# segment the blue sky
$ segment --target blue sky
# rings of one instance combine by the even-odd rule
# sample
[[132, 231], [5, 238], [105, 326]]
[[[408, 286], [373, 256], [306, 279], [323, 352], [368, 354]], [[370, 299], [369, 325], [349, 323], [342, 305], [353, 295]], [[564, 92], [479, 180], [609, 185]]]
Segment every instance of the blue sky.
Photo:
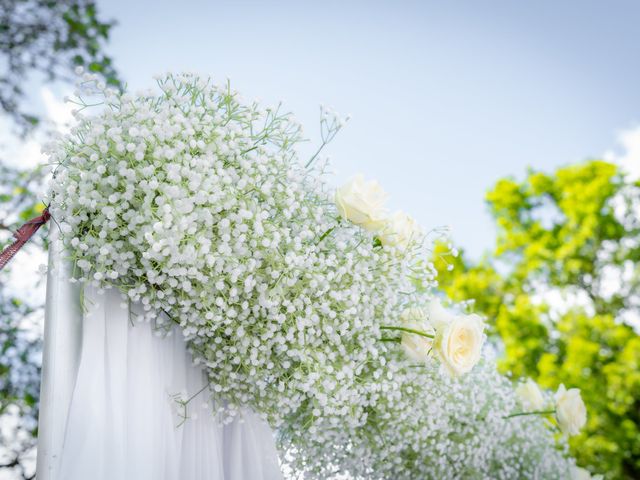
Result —
[[303, 124], [309, 137], [317, 139], [318, 104], [324, 103], [353, 118], [330, 149], [338, 183], [358, 172], [379, 180], [392, 196], [392, 207], [407, 210], [427, 228], [451, 224], [455, 240], [475, 256], [491, 246], [494, 230], [482, 199], [487, 189], [501, 176], [522, 176], [528, 166], [545, 169], [600, 155], [614, 145], [616, 132], [633, 127], [640, 118], [640, 1], [542, 1], [530, 2], [493, 0], [479, 1], [293, 2], [113, 0], [97, 2], [105, 16], [117, 19], [109, 50], [132, 89], [151, 86], [154, 73], [185, 70], [210, 74], [221, 81], [227, 76], [246, 96], [273, 103], [282, 98]]

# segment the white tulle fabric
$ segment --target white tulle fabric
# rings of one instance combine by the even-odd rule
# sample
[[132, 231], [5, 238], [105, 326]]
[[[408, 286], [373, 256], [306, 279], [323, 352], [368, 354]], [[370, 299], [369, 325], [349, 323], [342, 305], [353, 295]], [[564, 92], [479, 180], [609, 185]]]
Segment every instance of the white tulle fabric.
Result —
[[[251, 411], [246, 410], [230, 424], [223, 425], [213, 416], [205, 376], [201, 368], [193, 365], [179, 331], [161, 337], [151, 324], [131, 322], [129, 309], [121, 307], [122, 299], [116, 291], [109, 291], [99, 294], [94, 288], [86, 288], [85, 295], [80, 352], [75, 381], [69, 405], [61, 448], [49, 445], [55, 467], [48, 465], [46, 477], [55, 480], [276, 480], [282, 479], [273, 433], [266, 423]], [[179, 393], [191, 398], [186, 407], [186, 419], [183, 423], [183, 411], [174, 398]]]

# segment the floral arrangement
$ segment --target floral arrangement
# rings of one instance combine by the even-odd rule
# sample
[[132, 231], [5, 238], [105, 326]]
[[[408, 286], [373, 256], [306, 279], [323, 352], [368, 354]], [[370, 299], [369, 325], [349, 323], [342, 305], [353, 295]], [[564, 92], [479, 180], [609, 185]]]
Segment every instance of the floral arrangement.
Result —
[[393, 382], [381, 377], [374, 410], [359, 428], [334, 428], [330, 420], [324, 419], [317, 423], [315, 433], [310, 435], [303, 429], [304, 415], [280, 433], [281, 449], [292, 452], [287, 458], [290, 471], [304, 472], [304, 478], [319, 479], [341, 478], [368, 479], [414, 479], [423, 478], [452, 479], [495, 479], [534, 478], [563, 480], [573, 478], [574, 466], [568, 458], [568, 450], [565, 442], [557, 442], [551, 428], [536, 415], [507, 417], [508, 412], [520, 412], [522, 407], [510, 381], [498, 374], [491, 362], [483, 361], [468, 375], [456, 378], [441, 374], [433, 365], [421, 365], [399, 357], [392, 362], [396, 369]]
[[[304, 472], [304, 478], [317, 479], [341, 478], [368, 479], [462, 478], [485, 479], [539, 478], [544, 479], [592, 479], [589, 472], [576, 466], [568, 456], [567, 437], [577, 434], [586, 423], [586, 410], [578, 389], [566, 389], [562, 385], [554, 396], [544, 392], [531, 379], [513, 388], [511, 381], [498, 373], [493, 362], [483, 359], [465, 375], [445, 375], [435, 362], [425, 362], [425, 354], [433, 345], [405, 333], [401, 341], [405, 351], [396, 351], [386, 366], [394, 375], [363, 379], [369, 386], [372, 407], [356, 428], [342, 425], [336, 429], [336, 419], [325, 417], [314, 421], [310, 436], [306, 426], [311, 422], [312, 414], [302, 409], [280, 432], [280, 448], [290, 454], [285, 457], [289, 471]], [[439, 323], [449, 326], [440, 334], [444, 341], [457, 331], [456, 323], [479, 322], [474, 316], [457, 315], [445, 310], [436, 299], [423, 309], [410, 309], [402, 315], [412, 326], [429, 329], [429, 324]], [[444, 368], [448, 373], [454, 367], [450, 365]], [[465, 331], [464, 335], [472, 334], [473, 329]], [[475, 352], [467, 358], [478, 358]]]
[[[74, 266], [74, 281], [122, 291], [124, 307], [130, 302], [142, 306], [141, 318], [169, 331], [179, 326], [195, 361], [205, 367], [216, 414], [228, 421], [247, 405], [280, 430], [282, 450], [295, 454], [292, 466], [319, 478], [329, 478], [334, 468], [361, 478], [451, 477], [454, 471], [480, 477], [542, 472], [544, 478], [563, 478], [572, 465], [541, 422], [528, 418], [502, 418], [515, 404], [513, 389], [489, 367], [473, 368], [481, 360], [484, 335], [481, 317], [447, 312], [429, 293], [436, 284], [425, 235], [412, 218], [402, 212], [391, 213], [385, 208], [386, 195], [380, 186], [359, 176], [337, 190], [329, 187], [320, 153], [346, 122], [328, 109], [321, 110], [322, 145], [310, 159], [302, 162], [297, 151], [302, 131], [287, 112], [243, 100], [228, 84], [218, 86], [198, 75], [167, 75], [157, 79], [159, 91], [131, 95], [108, 88], [86, 73], [76, 93], [78, 126], [51, 146], [50, 155], [56, 166], [49, 195], [51, 215], [59, 225]], [[83, 111], [93, 105], [104, 105], [98, 114], [84, 117]]]

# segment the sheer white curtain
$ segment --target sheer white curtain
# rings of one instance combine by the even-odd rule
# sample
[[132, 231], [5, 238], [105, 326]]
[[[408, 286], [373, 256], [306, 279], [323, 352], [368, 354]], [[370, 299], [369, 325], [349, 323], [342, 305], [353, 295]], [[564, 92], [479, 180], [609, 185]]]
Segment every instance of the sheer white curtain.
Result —
[[[48, 284], [38, 461], [38, 480], [273, 480], [282, 478], [272, 430], [257, 415], [247, 410], [231, 424], [224, 426], [211, 413], [210, 399], [203, 370], [192, 363], [179, 331], [170, 336], [158, 335], [152, 325], [133, 321], [128, 308], [121, 306], [122, 300], [117, 291], [109, 290], [101, 294], [91, 287], [85, 290], [83, 308], [79, 307], [79, 291], [68, 282], [68, 265], [62, 260], [59, 242], [52, 238]], [[190, 400], [184, 407], [176, 401], [176, 395]]]

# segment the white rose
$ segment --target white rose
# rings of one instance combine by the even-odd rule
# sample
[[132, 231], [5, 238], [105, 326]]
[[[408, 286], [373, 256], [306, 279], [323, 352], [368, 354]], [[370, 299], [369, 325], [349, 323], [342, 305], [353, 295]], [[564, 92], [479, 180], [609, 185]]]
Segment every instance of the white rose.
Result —
[[434, 347], [439, 356], [443, 366], [451, 375], [456, 376], [467, 373], [480, 361], [482, 348], [484, 341], [484, 324], [481, 318], [476, 314], [468, 315], [454, 315], [443, 309], [438, 300], [431, 304], [429, 311], [429, 320], [436, 330]]
[[383, 228], [387, 219], [386, 215], [386, 211], [384, 206], [388, 196], [376, 181], [365, 182], [363, 175], [358, 175], [336, 191], [335, 202], [342, 217], [370, 231], [377, 231]]
[[429, 304], [427, 310], [428, 321], [431, 326], [437, 330], [444, 328], [454, 317], [454, 315], [443, 308], [441, 304], [439, 299], [435, 298]]
[[528, 379], [525, 383], [521, 383], [516, 389], [516, 393], [525, 411], [529, 412], [542, 410], [544, 408], [545, 400], [542, 392], [536, 382], [530, 379]]
[[380, 235], [380, 240], [384, 245], [397, 246], [404, 248], [411, 242], [416, 240], [421, 236], [421, 231], [416, 221], [410, 216], [403, 212], [398, 211], [388, 218], [387, 224], [385, 226]]
[[[429, 354], [432, 349], [433, 340], [427, 337], [408, 332], [404, 332], [401, 340], [401, 344], [406, 354], [411, 358], [417, 361], [428, 361]], [[424, 309], [416, 307], [406, 309], [401, 315], [403, 326], [409, 328], [431, 334], [433, 333], [433, 329], [426, 323], [427, 315]]]
[[580, 394], [580, 389], [576, 388], [567, 389], [561, 384], [555, 396], [556, 408], [556, 417], [561, 430], [568, 435], [577, 435], [586, 422], [586, 408]]

